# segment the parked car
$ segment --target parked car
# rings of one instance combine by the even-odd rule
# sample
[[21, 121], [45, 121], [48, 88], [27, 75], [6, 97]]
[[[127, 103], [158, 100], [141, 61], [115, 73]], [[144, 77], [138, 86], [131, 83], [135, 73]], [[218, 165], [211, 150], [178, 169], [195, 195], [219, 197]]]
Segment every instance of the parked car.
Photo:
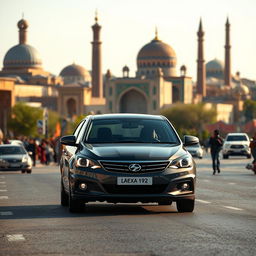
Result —
[[198, 144], [187, 146], [186, 147], [186, 148], [190, 154], [194, 157], [196, 157], [202, 159], [203, 157], [203, 150], [200, 144], [201, 143], [196, 143]]
[[32, 171], [32, 162], [31, 158], [28, 153], [24, 148], [23, 146], [8, 144], [2, 144], [4, 145], [0, 145], [0, 171], [20, 171], [23, 173], [28, 172], [26, 173], [31, 173]]
[[23, 146], [24, 148], [24, 145], [22, 141], [20, 140], [9, 140], [9, 143], [15, 145]]
[[228, 133], [225, 139], [223, 146], [222, 155], [223, 153], [223, 158], [226, 159], [230, 156], [246, 156], [247, 158], [251, 158], [251, 153], [249, 145], [250, 144], [250, 140], [247, 134], [245, 133]]
[[198, 138], [191, 136], [184, 136], [184, 144], [170, 122], [162, 116], [135, 114], [107, 114], [90, 116], [81, 121], [72, 135], [61, 137], [63, 148], [60, 164], [61, 180], [61, 204], [69, 207], [70, 212], [79, 212], [85, 207], [85, 203], [93, 201], [106, 201], [114, 203], [123, 202], [135, 203], [140, 202], [146, 203], [151, 202], [157, 202], [161, 205], [169, 205], [175, 200], [179, 212], [190, 212], [194, 211], [196, 167], [191, 155], [182, 147], [198, 143]]

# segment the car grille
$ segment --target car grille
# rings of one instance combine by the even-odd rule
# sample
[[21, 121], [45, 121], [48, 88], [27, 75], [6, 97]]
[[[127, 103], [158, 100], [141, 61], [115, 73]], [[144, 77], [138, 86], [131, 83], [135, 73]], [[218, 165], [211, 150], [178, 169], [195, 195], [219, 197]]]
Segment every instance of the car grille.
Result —
[[230, 149], [231, 148], [236, 149], [241, 149], [245, 147], [242, 145], [231, 145]]
[[127, 185], [123, 186], [117, 185], [113, 185], [105, 184], [103, 186], [106, 191], [111, 194], [156, 194], [163, 193], [165, 190], [167, 186], [162, 184], [158, 185], [147, 186], [141, 185]]
[[22, 160], [20, 159], [5, 159], [5, 161], [7, 161], [9, 163], [21, 163]]
[[[142, 162], [137, 161], [131, 162], [122, 162], [106, 161], [102, 161], [100, 162], [106, 171], [116, 172], [127, 173], [131, 173], [136, 174], [141, 173], [156, 172], [160, 172], [164, 170], [166, 170], [165, 169], [169, 163], [169, 161], [159, 161], [151, 162], [153, 161], [147, 162], [146, 161]], [[129, 169], [129, 167], [131, 164], [135, 164], [135, 163], [140, 165], [141, 166], [141, 170], [134, 172]]]

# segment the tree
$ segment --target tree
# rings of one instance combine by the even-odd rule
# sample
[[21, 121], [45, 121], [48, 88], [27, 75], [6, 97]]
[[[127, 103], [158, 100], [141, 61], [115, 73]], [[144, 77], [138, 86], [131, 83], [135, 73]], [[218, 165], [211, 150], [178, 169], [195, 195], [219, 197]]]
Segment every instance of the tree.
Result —
[[207, 109], [203, 103], [198, 104], [177, 104], [169, 108], [164, 110], [161, 114], [168, 118], [169, 121], [173, 124], [180, 136], [187, 134], [194, 135], [198, 136], [203, 141], [208, 134], [205, 131], [205, 125], [213, 123], [216, 121], [216, 111], [212, 109]]
[[37, 120], [41, 120], [43, 116], [43, 112], [42, 109], [31, 107], [22, 102], [18, 102], [12, 109], [11, 116], [8, 123], [8, 130], [11, 130], [15, 136], [19, 136], [22, 135], [27, 136], [31, 136], [33, 137], [37, 135]]
[[243, 109], [245, 118], [247, 123], [249, 121], [250, 121], [256, 118], [256, 101], [252, 100], [246, 100], [244, 103]]

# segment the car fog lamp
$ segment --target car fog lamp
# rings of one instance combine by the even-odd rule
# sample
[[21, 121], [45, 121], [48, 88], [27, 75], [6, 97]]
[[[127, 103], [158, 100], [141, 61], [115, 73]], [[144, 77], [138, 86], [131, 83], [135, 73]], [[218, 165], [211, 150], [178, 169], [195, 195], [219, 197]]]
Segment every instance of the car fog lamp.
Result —
[[188, 183], [183, 183], [181, 186], [181, 190], [184, 191], [190, 190], [189, 189], [190, 187]]
[[85, 183], [80, 183], [79, 188], [82, 190], [86, 190], [87, 188], [87, 184]]

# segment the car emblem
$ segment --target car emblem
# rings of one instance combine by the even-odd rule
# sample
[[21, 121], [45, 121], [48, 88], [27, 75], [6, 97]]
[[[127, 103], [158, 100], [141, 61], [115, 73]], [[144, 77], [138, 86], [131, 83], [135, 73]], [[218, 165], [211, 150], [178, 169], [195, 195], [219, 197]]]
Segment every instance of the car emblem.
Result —
[[141, 165], [137, 164], [130, 164], [128, 168], [129, 168], [129, 170], [133, 172], [137, 172], [141, 170]]

